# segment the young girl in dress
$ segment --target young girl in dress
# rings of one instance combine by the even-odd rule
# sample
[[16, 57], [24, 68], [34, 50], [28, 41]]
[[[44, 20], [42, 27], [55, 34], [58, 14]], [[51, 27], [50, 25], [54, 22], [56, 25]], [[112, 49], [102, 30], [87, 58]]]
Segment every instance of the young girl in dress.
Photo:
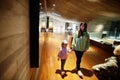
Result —
[[67, 46], [68, 42], [65, 40], [63, 40], [61, 44], [61, 47], [58, 54], [58, 60], [61, 60], [61, 74], [64, 75], [65, 74], [64, 67], [68, 54], [68, 52], [71, 52], [70, 48], [68, 51]]

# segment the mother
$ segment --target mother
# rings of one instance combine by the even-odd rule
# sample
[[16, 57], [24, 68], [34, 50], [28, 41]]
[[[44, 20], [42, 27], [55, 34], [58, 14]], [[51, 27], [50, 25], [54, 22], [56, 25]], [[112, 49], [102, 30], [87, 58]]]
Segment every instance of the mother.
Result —
[[73, 35], [72, 48], [75, 52], [77, 60], [76, 61], [76, 65], [75, 70], [77, 70], [78, 75], [81, 76], [83, 75], [81, 71], [80, 70], [80, 65], [82, 56], [85, 51], [88, 50], [90, 43], [89, 35], [87, 31], [87, 23], [81, 23], [77, 32], [76, 31]]

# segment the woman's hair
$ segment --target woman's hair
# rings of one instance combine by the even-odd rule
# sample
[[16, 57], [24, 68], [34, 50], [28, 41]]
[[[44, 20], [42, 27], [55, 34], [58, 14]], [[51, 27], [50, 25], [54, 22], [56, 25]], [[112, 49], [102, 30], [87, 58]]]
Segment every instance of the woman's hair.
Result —
[[88, 31], [87, 30], [87, 24], [88, 23], [84, 22], [83, 23], [81, 23], [79, 27], [81, 27], [82, 24], [84, 25], [84, 32]]
[[[83, 32], [87, 32], [87, 23], [85, 22], [83, 23], [81, 23], [79, 27], [80, 29], [78, 32], [78, 34], [80, 34], [80, 32], [82, 36], [83, 34]], [[80, 28], [83, 24], [84, 26], [84, 31], [80, 30], [82, 29]], [[79, 35], [77, 36], [80, 37]]]
[[85, 21], [84, 26], [85, 26], [84, 31], [87, 32], [87, 23]]

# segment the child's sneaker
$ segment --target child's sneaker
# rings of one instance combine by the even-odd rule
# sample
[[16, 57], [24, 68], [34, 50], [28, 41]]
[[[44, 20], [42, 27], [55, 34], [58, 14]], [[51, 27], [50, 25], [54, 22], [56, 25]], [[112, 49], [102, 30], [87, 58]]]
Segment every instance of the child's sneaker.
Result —
[[61, 75], [64, 75], [65, 73], [65, 71], [61, 71]]
[[83, 76], [83, 73], [79, 70], [78, 69], [78, 74], [79, 76]]

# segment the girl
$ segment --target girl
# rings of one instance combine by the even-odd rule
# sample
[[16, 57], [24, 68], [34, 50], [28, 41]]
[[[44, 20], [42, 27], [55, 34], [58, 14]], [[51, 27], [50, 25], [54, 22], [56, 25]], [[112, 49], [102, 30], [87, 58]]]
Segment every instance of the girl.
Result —
[[58, 54], [58, 60], [61, 59], [61, 74], [64, 75], [65, 74], [64, 67], [68, 54], [68, 52], [71, 52], [71, 50], [68, 50], [67, 47], [68, 42], [65, 40], [63, 40], [61, 44], [61, 47]]

